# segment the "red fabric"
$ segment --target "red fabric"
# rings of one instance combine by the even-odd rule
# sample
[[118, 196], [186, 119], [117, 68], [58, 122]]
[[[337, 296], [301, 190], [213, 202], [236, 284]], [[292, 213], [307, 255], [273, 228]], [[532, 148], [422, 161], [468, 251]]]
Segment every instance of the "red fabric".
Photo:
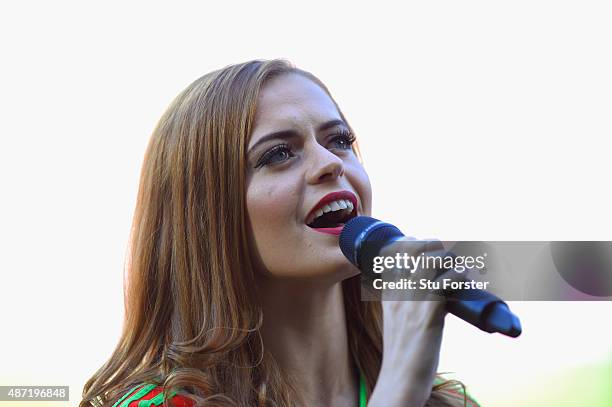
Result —
[[173, 403], [175, 407], [194, 407], [195, 404], [193, 400], [183, 395], [182, 395], [176, 394], [178, 395], [173, 396], [169, 401]]
[[[174, 407], [194, 407], [195, 404], [193, 400], [183, 395], [177, 394], [172, 397], [168, 398], [165, 403], [160, 404], [159, 407], [161, 407], [166, 403], [169, 405], [174, 405]], [[138, 399], [131, 401], [128, 405], [128, 407], [138, 407], [139, 403], [144, 400], [150, 400], [157, 396], [162, 390], [162, 386], [158, 386], [153, 389], [148, 393]], [[138, 391], [139, 389], [135, 390]]]
[[[153, 398], [158, 394], [161, 392], [161, 386], [155, 388], [148, 393], [141, 397], [129, 403], [128, 407], [136, 407], [138, 406], [138, 402], [142, 400], [149, 400]], [[137, 389], [134, 393], [135, 393], [141, 389]]]

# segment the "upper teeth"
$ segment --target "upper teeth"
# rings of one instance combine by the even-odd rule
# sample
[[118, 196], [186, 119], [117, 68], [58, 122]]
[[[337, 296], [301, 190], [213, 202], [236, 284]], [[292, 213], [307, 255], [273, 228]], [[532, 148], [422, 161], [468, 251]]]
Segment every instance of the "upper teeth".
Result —
[[352, 202], [348, 200], [344, 199], [340, 199], [331, 202], [324, 205], [320, 208], [315, 211], [309, 218], [306, 223], [309, 224], [313, 222], [317, 218], [328, 212], [342, 210], [346, 209], [351, 213], [354, 207]]

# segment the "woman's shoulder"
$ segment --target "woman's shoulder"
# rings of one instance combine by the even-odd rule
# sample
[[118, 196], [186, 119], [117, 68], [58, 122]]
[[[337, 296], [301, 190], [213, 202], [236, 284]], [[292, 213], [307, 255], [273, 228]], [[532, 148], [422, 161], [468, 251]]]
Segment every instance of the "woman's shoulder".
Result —
[[167, 405], [177, 407], [194, 407], [195, 405], [194, 401], [185, 395], [179, 394], [175, 391], [167, 393], [162, 392], [163, 387], [160, 385], [143, 383], [132, 388], [123, 395], [112, 407], [144, 407], [163, 406], [165, 401], [167, 400]]

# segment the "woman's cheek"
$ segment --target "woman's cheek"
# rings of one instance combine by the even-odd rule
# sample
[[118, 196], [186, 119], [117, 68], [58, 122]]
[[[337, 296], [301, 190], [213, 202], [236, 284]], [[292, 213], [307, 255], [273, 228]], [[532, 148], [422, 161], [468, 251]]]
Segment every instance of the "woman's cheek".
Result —
[[289, 220], [295, 219], [295, 197], [293, 191], [281, 182], [271, 182], [264, 185], [251, 185], [247, 194], [247, 205], [249, 217], [253, 228], [253, 232], [257, 241], [261, 238], [271, 239], [272, 237], [284, 234], [284, 230], [290, 226]]
[[291, 188], [292, 184], [277, 182], [258, 186], [251, 184], [247, 191], [247, 209], [251, 227], [253, 256], [259, 270], [273, 275], [282, 274], [292, 269], [294, 257], [293, 253], [296, 248], [296, 242], [300, 242], [301, 236], [296, 235], [297, 230], [295, 220], [297, 215], [296, 208], [298, 201], [295, 194], [295, 188]]

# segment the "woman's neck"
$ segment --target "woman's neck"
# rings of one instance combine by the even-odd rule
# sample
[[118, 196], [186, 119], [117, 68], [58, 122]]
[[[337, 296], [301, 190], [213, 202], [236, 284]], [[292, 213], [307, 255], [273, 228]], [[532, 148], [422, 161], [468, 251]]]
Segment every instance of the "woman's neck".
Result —
[[259, 290], [264, 316], [262, 331], [264, 346], [273, 356], [284, 372], [291, 375], [304, 401], [310, 406], [358, 405], [358, 375], [349, 350], [345, 310], [341, 282], [327, 285], [263, 278], [258, 281]]

